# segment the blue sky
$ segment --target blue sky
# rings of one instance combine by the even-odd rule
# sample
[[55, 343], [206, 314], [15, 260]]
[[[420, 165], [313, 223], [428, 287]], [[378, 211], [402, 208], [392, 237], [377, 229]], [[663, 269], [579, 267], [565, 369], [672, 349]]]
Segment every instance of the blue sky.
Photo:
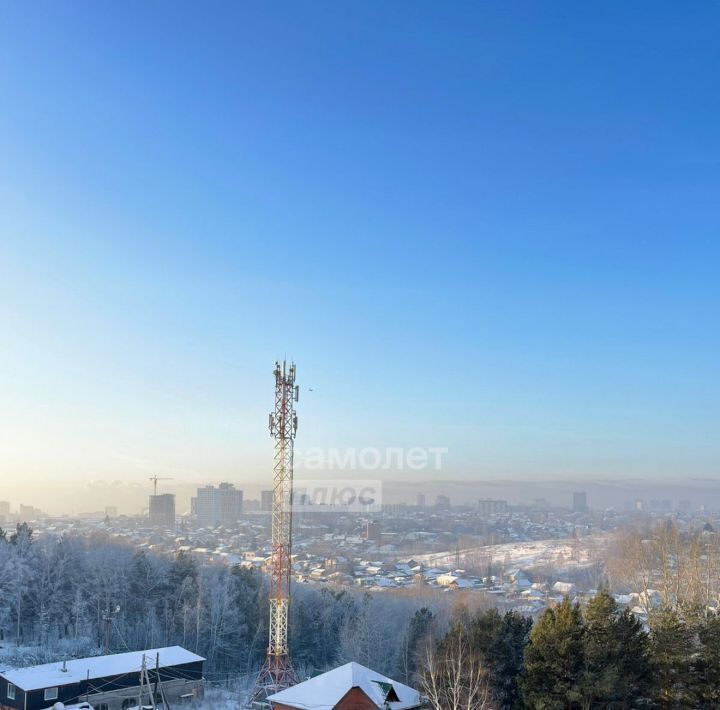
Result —
[[720, 243], [720, 47], [716, 39], [720, 10], [716, 3], [195, 3], [5, 3], [0, 14], [0, 468], [29, 481], [53, 476], [145, 478], [148, 470], [175, 471], [179, 478], [264, 478], [270, 460], [265, 417], [271, 403], [272, 361], [283, 354], [296, 358], [303, 387], [299, 447], [433, 446], [449, 448], [444, 474], [455, 478], [644, 477], [715, 476], [720, 458], [720, 360], [718, 326]]

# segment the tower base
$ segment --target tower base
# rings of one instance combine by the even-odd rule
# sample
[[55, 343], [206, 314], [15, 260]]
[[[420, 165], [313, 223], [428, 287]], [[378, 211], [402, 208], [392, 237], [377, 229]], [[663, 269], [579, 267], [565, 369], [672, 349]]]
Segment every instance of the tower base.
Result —
[[257, 677], [253, 690], [245, 707], [251, 710], [266, 710], [270, 708], [270, 703], [266, 700], [269, 696], [286, 689], [298, 683], [299, 680], [288, 655], [279, 656], [269, 653]]

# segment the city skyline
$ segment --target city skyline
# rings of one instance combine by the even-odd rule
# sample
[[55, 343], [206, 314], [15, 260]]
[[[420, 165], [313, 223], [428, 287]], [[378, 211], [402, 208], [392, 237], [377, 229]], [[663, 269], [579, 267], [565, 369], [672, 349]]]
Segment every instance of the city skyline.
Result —
[[[446, 496], [453, 506], [476, 505], [479, 500], [505, 500], [512, 506], [534, 505], [539, 499], [554, 507], [572, 509], [574, 493], [581, 491], [587, 494], [588, 507], [598, 510], [614, 510], [620, 512], [642, 500], [646, 509], [653, 510], [652, 501], [670, 501], [670, 510], [682, 510], [681, 502], [689, 503], [694, 511], [702, 507], [720, 509], [720, 487], [715, 481], [699, 480], [674, 480], [653, 484], [641, 479], [629, 480], [506, 480], [475, 480], [420, 479], [414, 482], [388, 481], [382, 483], [380, 504], [414, 506], [421, 497], [429, 509], [435, 505], [438, 496]], [[50, 517], [82, 515], [102, 512], [108, 507], [115, 508], [117, 514], [135, 517], [148, 516], [148, 498], [153, 492], [153, 485], [138, 482], [133, 484], [116, 481], [93, 481], [82, 487], [68, 487], [60, 483], [46, 483], [25, 487], [20, 495], [8, 493], [16, 489], [11, 486], [5, 486], [2, 500], [8, 502], [13, 515], [17, 515], [21, 507], [39, 510]], [[269, 480], [254, 480], [232, 477], [192, 482], [166, 481], [157, 494], [175, 496], [178, 518], [192, 516], [191, 500], [199, 489], [229, 484], [241, 491], [249, 511], [269, 511], [263, 494], [272, 494]], [[359, 479], [328, 478], [329, 485], [342, 484], [344, 479], [356, 483]]]

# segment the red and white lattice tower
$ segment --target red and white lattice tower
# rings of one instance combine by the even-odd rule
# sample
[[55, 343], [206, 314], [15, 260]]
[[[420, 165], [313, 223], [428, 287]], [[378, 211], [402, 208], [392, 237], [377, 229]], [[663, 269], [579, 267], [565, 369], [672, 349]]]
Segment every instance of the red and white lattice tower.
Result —
[[290, 595], [292, 524], [293, 455], [294, 441], [297, 429], [297, 417], [294, 406], [298, 399], [299, 388], [295, 384], [296, 369], [293, 362], [288, 366], [285, 361], [275, 363], [275, 408], [269, 419], [270, 434], [275, 439], [273, 479], [272, 524], [272, 541], [270, 567], [270, 593], [269, 642], [266, 659], [257, 679], [248, 707], [255, 708], [267, 707], [266, 697], [295, 684], [298, 680], [290, 660], [288, 642], [288, 626]]

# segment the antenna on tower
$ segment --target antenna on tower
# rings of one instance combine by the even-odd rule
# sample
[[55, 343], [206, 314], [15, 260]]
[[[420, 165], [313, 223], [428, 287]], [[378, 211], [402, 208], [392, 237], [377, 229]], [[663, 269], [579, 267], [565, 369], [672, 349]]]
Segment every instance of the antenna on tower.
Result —
[[269, 418], [270, 433], [274, 440], [273, 496], [272, 507], [272, 541], [269, 571], [270, 575], [270, 609], [269, 640], [266, 659], [259, 673], [247, 708], [268, 708], [267, 697], [297, 683], [298, 679], [289, 657], [288, 634], [291, 565], [293, 464], [294, 442], [298, 422], [293, 403], [297, 402], [299, 389], [295, 384], [296, 368], [293, 362], [288, 366], [285, 360], [281, 363], [277, 361], [273, 372], [275, 379], [275, 407]]

